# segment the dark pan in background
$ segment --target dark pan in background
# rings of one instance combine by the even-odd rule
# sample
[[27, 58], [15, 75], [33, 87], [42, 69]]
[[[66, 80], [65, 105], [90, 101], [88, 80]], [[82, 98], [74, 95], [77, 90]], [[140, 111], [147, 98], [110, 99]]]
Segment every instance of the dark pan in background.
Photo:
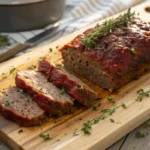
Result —
[[7, 32], [22, 31], [34, 29], [41, 28], [47, 25], [60, 19], [63, 13], [65, 6], [65, 0], [0, 0], [0, 32]]

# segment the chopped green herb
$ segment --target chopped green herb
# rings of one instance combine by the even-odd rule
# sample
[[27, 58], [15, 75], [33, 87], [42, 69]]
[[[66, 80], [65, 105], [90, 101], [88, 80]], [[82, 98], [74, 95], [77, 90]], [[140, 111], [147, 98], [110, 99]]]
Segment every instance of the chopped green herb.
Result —
[[88, 121], [84, 123], [83, 124], [83, 128], [81, 130], [86, 134], [91, 134], [90, 130], [92, 129], [92, 121]]
[[82, 86], [79, 88], [76, 89], [81, 93], [83, 92], [83, 88]]
[[56, 47], [58, 50], [59, 46], [59, 45], [57, 45]]
[[13, 66], [11, 66], [9, 70], [5, 72], [4, 72], [1, 74], [3, 79], [6, 78], [15, 71], [16, 68]]
[[9, 46], [10, 44], [7, 36], [5, 35], [0, 35], [0, 46]]
[[127, 109], [127, 106], [123, 103], [120, 105], [125, 109]]
[[32, 65], [27, 68], [31, 70], [32, 70], [36, 69], [36, 65]]
[[58, 68], [61, 68], [63, 66], [60, 64], [56, 64], [54, 65]]
[[22, 89], [20, 89], [17, 91], [23, 93], [25, 91]]
[[93, 106], [93, 110], [97, 110], [97, 106]]
[[114, 120], [110, 118], [110, 122], [114, 123], [115, 121]]
[[23, 129], [21, 129], [17, 132], [20, 133], [24, 132], [23, 131]]
[[52, 52], [54, 50], [51, 48], [49, 48], [49, 52]]
[[61, 93], [62, 95], [66, 93], [66, 89], [63, 87], [62, 86]]
[[131, 17], [135, 15], [135, 12], [131, 12], [131, 9], [127, 9], [129, 10], [125, 13], [121, 15], [115, 19], [110, 19], [105, 21], [102, 25], [95, 27], [95, 29], [91, 32], [89, 33], [83, 38], [81, 40], [85, 45], [85, 47], [87, 50], [93, 48], [95, 48], [97, 44], [97, 43], [99, 40], [99, 38], [107, 35], [113, 32], [115, 29], [120, 28], [124, 28], [128, 26], [131, 22]]
[[48, 140], [51, 139], [49, 135], [49, 134], [40, 133], [40, 138], [41, 136], [44, 140]]
[[150, 127], [150, 120], [149, 120], [145, 122], [145, 127]]
[[141, 102], [143, 99], [143, 97], [149, 97], [150, 90], [149, 90], [145, 92], [143, 91], [145, 90], [141, 89], [136, 92], [139, 94], [137, 98], [134, 100], [139, 101]]
[[5, 106], [9, 106], [10, 104], [11, 103], [7, 100], [6, 102], [5, 100]]
[[110, 116], [114, 113], [115, 113], [116, 109], [117, 109], [121, 106], [113, 106], [113, 107], [109, 109], [104, 109], [100, 111], [104, 113], [95, 117], [95, 118], [84, 123], [83, 122], [83, 127], [81, 128], [81, 132], [82, 131], [86, 134], [91, 134], [92, 125], [99, 123], [100, 121], [105, 119], [106, 118]]
[[132, 55], [135, 55], [136, 53], [135, 49], [133, 48], [130, 49]]
[[143, 138], [148, 135], [148, 132], [136, 132], [136, 137], [139, 138]]
[[44, 89], [42, 88], [38, 89], [41, 91]]
[[113, 105], [115, 102], [115, 101], [111, 96], [107, 96], [108, 101], [112, 103]]

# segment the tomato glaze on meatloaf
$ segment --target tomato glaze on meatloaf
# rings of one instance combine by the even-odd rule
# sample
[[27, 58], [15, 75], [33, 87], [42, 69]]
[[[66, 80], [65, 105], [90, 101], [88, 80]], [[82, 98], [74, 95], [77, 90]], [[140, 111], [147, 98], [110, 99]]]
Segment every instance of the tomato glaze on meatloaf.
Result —
[[138, 18], [133, 18], [130, 25], [125, 28], [118, 28], [114, 30], [111, 34], [99, 38], [97, 45], [95, 48], [86, 49], [85, 44], [81, 41], [87, 34], [92, 32], [95, 28], [88, 29], [83, 33], [79, 35], [70, 42], [65, 45], [61, 48], [62, 58], [63, 56], [64, 65], [66, 68], [79, 74], [85, 78], [105, 89], [112, 90], [110, 91], [117, 89], [123, 85], [137, 77], [142, 74], [146, 71], [150, 69], [150, 24], [141, 20]]

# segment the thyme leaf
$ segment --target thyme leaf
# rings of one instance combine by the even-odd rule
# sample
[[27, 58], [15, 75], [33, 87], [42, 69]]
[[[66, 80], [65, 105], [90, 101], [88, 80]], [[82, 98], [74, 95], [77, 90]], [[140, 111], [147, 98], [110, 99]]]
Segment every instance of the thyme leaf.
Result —
[[114, 123], [115, 122], [114, 119], [110, 118], [110, 122]]
[[150, 90], [149, 90], [145, 92], [143, 91], [145, 90], [141, 89], [136, 92], [139, 94], [137, 98], [134, 100], [139, 101], [141, 102], [143, 99], [143, 97], [149, 97]]
[[95, 27], [95, 29], [91, 32], [89, 33], [83, 38], [81, 40], [84, 44], [86, 49], [89, 50], [87, 49], [95, 48], [100, 37], [106, 36], [107, 35], [111, 33], [117, 28], [123, 28], [128, 26], [128, 24], [130, 24], [132, 16], [136, 15], [135, 14], [135, 12], [131, 12], [131, 9], [127, 9], [129, 10], [125, 13], [121, 15], [115, 19], [110, 19], [105, 21], [102, 25]]
[[107, 100], [113, 104], [115, 103], [115, 99], [113, 99], [109, 94], [107, 97]]
[[123, 103], [120, 105], [125, 109], [127, 109], [127, 106]]
[[49, 134], [40, 133], [40, 138], [41, 136], [44, 140], [48, 140], [51, 139], [49, 135]]
[[136, 137], [139, 138], [143, 138], [148, 135], [148, 132], [136, 132]]
[[9, 75], [13, 73], [16, 69], [14, 66], [11, 66], [9, 70], [5, 72], [4, 71], [1, 75], [3, 80], [4, 79], [7, 78]]
[[88, 121], [83, 123], [83, 127], [81, 128], [81, 132], [82, 131], [86, 134], [90, 135], [91, 133], [92, 126], [95, 124], [98, 124], [101, 120], [105, 120], [104, 119], [109, 117], [110, 116], [114, 113], [115, 113], [116, 109], [117, 109], [121, 106], [113, 106], [112, 108], [108, 109], [107, 108], [100, 111], [104, 113], [97, 116], [93, 119], [92, 120], [88, 120]]
[[0, 35], [0, 46], [6, 46], [10, 45], [8, 38], [6, 35]]
[[63, 87], [62, 86], [61, 93], [62, 95], [66, 93], [66, 89]]

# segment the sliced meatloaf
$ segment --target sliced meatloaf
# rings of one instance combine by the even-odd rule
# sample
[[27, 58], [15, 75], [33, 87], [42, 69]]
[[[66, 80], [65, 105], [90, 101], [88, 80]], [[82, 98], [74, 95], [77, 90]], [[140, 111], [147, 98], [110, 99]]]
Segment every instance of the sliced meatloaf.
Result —
[[78, 78], [72, 74], [71, 74], [64, 69], [60, 66], [58, 66], [47, 60], [44, 59], [39, 62], [39, 71], [45, 74], [50, 82], [51, 82], [56, 86], [60, 88], [64, 88], [67, 92], [68, 93], [80, 103], [85, 106], [90, 106], [91, 102], [95, 99], [96, 99], [96, 93], [88, 86], [84, 83]]
[[128, 27], [115, 29], [111, 34], [101, 37], [99, 39], [96, 46], [93, 48], [87, 49], [85, 45], [82, 40], [88, 33], [92, 33], [94, 29], [96, 29], [99, 25], [94, 28], [90, 29], [79, 35], [69, 43], [65, 45], [61, 48], [62, 55], [64, 62], [64, 66], [69, 69], [79, 74], [85, 78], [98, 85], [105, 89], [114, 90], [118, 88], [142, 74], [146, 71], [150, 69], [150, 24], [140, 20], [141, 19], [133, 18], [131, 24], [128, 25]]
[[16, 122], [21, 126], [32, 126], [41, 124], [44, 120], [45, 118], [45, 114], [43, 110], [34, 102], [30, 96], [23, 92], [23, 90], [15, 87], [10, 87], [12, 88], [6, 89], [0, 92], [0, 110], [3, 115], [7, 118]]
[[38, 104], [44, 110], [52, 115], [60, 115], [72, 112], [73, 110], [73, 104], [74, 106], [73, 100], [69, 95], [60, 89], [55, 86], [51, 83], [47, 81], [47, 79], [42, 73], [33, 71], [34, 70], [27, 70], [25, 71], [21, 71], [17, 73], [16, 80], [16, 85], [21, 88], [29, 94]]

